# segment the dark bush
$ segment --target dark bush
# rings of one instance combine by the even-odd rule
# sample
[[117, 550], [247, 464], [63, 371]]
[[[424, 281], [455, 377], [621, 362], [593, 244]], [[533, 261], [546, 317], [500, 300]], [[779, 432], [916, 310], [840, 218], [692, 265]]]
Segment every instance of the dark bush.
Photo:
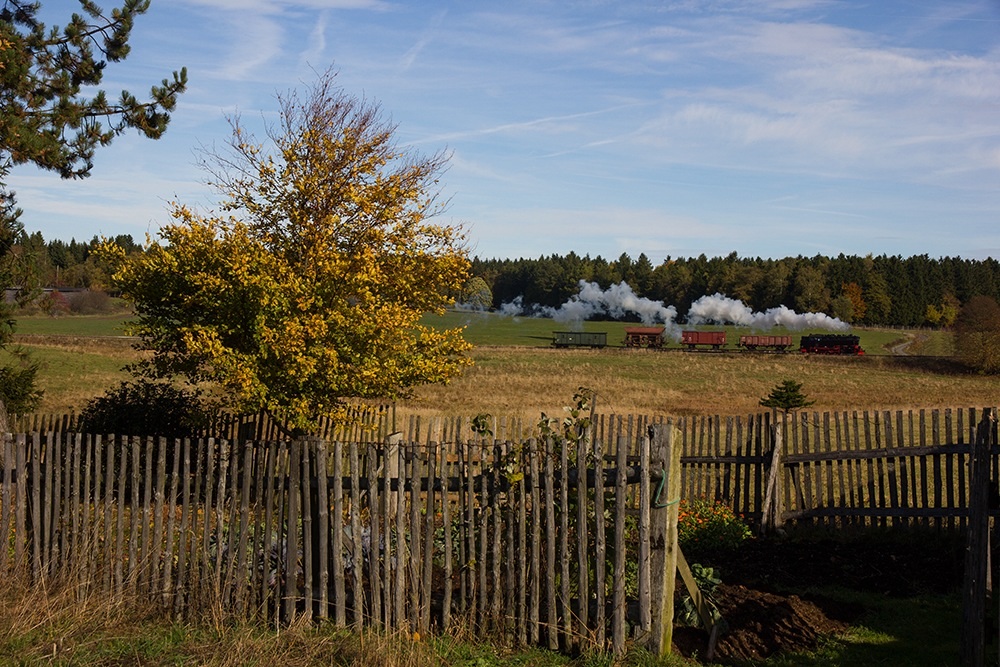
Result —
[[87, 315], [107, 314], [114, 311], [114, 303], [112, 299], [106, 292], [95, 290], [85, 290], [85, 291], [74, 293], [68, 297], [70, 309], [74, 314]]
[[956, 354], [961, 362], [972, 369], [982, 373], [1000, 373], [1000, 305], [992, 298], [985, 296], [974, 296], [960, 310], [954, 325]]
[[142, 379], [134, 382], [124, 381], [118, 386], [107, 391], [105, 395], [92, 399], [81, 412], [78, 422], [79, 431], [86, 433], [147, 436], [163, 436], [171, 439], [175, 438], [194, 437], [209, 423], [211, 412], [198, 393], [186, 391], [169, 384]]

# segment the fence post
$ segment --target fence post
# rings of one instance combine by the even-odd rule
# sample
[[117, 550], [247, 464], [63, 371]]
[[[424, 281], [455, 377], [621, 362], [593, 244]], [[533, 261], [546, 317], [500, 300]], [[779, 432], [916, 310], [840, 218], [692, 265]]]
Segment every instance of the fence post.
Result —
[[971, 455], [969, 514], [963, 593], [960, 663], [963, 667], [977, 667], [984, 664], [986, 591], [989, 544], [988, 538], [989, 516], [989, 486], [991, 446], [995, 440], [995, 429], [996, 415], [988, 410], [979, 424]]
[[654, 424], [649, 427], [648, 435], [651, 440], [651, 461], [650, 470], [641, 472], [645, 475], [661, 474], [657, 490], [652, 499], [650, 537], [652, 625], [649, 648], [654, 655], [663, 656], [671, 652], [674, 611], [674, 595], [679, 548], [677, 532], [678, 514], [681, 489], [680, 480], [681, 439], [671, 421], [665, 424]]
[[765, 493], [764, 500], [761, 510], [760, 535], [772, 534], [782, 527], [782, 475], [783, 433], [787, 416], [783, 415], [780, 425], [776, 419], [771, 427], [772, 441], [772, 448]]

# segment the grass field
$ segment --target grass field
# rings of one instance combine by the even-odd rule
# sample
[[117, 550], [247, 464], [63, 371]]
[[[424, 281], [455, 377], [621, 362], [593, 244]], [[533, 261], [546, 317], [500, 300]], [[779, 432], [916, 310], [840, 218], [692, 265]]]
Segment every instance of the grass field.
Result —
[[[548, 347], [551, 343], [554, 331], [578, 330], [592, 332], [606, 332], [609, 347], [621, 347], [626, 327], [636, 325], [622, 322], [584, 322], [573, 325], [542, 318], [506, 317], [495, 313], [448, 311], [444, 316], [427, 316], [424, 323], [439, 328], [465, 327], [465, 338], [478, 346]], [[123, 335], [128, 315], [82, 316], [56, 318], [40, 316], [20, 318], [17, 322], [17, 333], [22, 335], [116, 336]], [[908, 341], [912, 343], [906, 353], [918, 355], [951, 355], [950, 335], [945, 332], [933, 330], [908, 331], [902, 330], [856, 329], [851, 332], [860, 336], [862, 347], [871, 355], [888, 354], [893, 346]], [[714, 329], [726, 328], [731, 349], [741, 333], [755, 333], [745, 328], [733, 327], [702, 327]], [[767, 332], [777, 335], [792, 334], [795, 344], [802, 333], [779, 329]]]
[[[466, 337], [477, 346], [471, 354], [475, 365], [447, 386], [418, 387], [413, 398], [398, 405], [405, 412], [422, 415], [473, 415], [484, 412], [536, 420], [542, 412], [558, 415], [581, 385], [596, 391], [600, 412], [667, 415], [704, 414], [748, 414], [758, 409], [758, 400], [785, 378], [801, 381], [816, 410], [858, 410], [985, 406], [995, 405], [1000, 394], [1000, 378], [970, 374], [946, 359], [928, 355], [949, 349], [948, 335], [940, 332], [857, 330], [867, 354], [861, 357], [818, 357], [797, 354], [689, 353], [678, 350], [666, 351], [632, 350], [610, 346], [602, 350], [550, 348], [552, 332], [566, 328], [550, 320], [502, 317], [491, 314], [453, 312], [427, 320], [438, 327], [466, 326]], [[78, 411], [88, 400], [128, 376], [121, 367], [139, 356], [121, 336], [125, 316], [103, 317], [26, 318], [18, 321], [19, 342], [43, 365], [38, 381], [45, 394], [42, 412]], [[587, 331], [608, 331], [609, 343], [622, 340], [625, 324], [586, 322]], [[890, 349], [904, 341], [914, 341], [905, 355], [891, 355]], [[739, 334], [733, 327], [729, 339]]]

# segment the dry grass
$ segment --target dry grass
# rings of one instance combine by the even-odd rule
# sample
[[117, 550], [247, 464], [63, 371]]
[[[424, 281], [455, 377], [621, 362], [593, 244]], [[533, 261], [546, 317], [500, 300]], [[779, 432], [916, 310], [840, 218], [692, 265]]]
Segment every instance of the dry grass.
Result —
[[[558, 416], [581, 385], [597, 391], [597, 409], [603, 413], [665, 415], [715, 414], [744, 415], [758, 411], [758, 401], [785, 378], [803, 382], [803, 391], [815, 401], [814, 410], [859, 410], [995, 406], [1000, 395], [1000, 377], [971, 374], [941, 358], [908, 356], [818, 357], [795, 354], [767, 355], [636, 351], [617, 349], [591, 350], [555, 350], [543, 347], [479, 347], [471, 353], [476, 364], [449, 385], [419, 387], [413, 399], [399, 402], [400, 413], [427, 416], [470, 416], [485, 412], [536, 421], [542, 412]], [[126, 340], [59, 337], [33, 337], [22, 341], [42, 364], [38, 382], [46, 394], [39, 412], [56, 413], [79, 411], [90, 398], [101, 394], [127, 376], [121, 366], [139, 357]]]
[[[115, 602], [99, 595], [82, 596], [75, 585], [30, 586], [7, 582], [0, 593], [0, 665], [52, 664], [57, 665], [212, 665], [219, 667], [341, 665], [376, 665], [390, 667], [425, 667], [468, 663], [467, 656], [476, 651], [475, 646], [461, 642], [456, 637], [421, 640], [403, 632], [380, 634], [369, 630], [362, 633], [311, 624], [306, 618], [291, 626], [277, 630], [228, 618], [223, 609], [209, 618], [179, 623], [155, 604], [138, 598]], [[553, 653], [542, 662], [551, 665], [565, 661]], [[495, 656], [503, 651], [497, 648], [483, 648]]]
[[598, 411], [621, 414], [679, 415], [702, 414], [745, 415], [759, 410], [758, 401], [785, 378], [803, 382], [803, 391], [815, 401], [814, 410], [872, 410], [996, 405], [1000, 389], [1000, 377], [973, 375], [941, 359], [909, 357], [821, 357], [797, 355], [697, 354], [677, 352], [562, 350], [523, 348], [479, 348], [474, 351], [475, 366], [451, 385], [420, 387], [414, 399], [400, 403], [402, 411], [422, 415], [472, 415], [484, 412], [536, 420], [541, 412], [558, 414], [581, 385], [596, 390]]

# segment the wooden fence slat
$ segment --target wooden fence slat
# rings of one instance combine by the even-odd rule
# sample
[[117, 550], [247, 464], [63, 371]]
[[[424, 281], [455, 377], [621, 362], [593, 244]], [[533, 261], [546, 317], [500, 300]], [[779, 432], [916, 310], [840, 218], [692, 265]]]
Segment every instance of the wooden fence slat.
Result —
[[[541, 573], [540, 555], [542, 510], [540, 496], [539, 473], [540, 475], [539, 455], [541, 446], [547, 449], [546, 442], [552, 441], [546, 437], [545, 442], [537, 440], [529, 450], [529, 472], [531, 480], [529, 489], [531, 514], [530, 519], [531, 530], [529, 568], [528, 578], [529, 582], [528, 632], [529, 640], [532, 644], [538, 644], [540, 636], [539, 618], [540, 610]], [[561, 511], [566, 512], [565, 503]], [[565, 467], [561, 470], [565, 475]], [[564, 550], [563, 557], [567, 556]]]
[[612, 626], [612, 655], [621, 657], [625, 648], [625, 631], [626, 613], [625, 580], [626, 550], [624, 526], [625, 528], [626, 505], [623, 501], [626, 493], [626, 480], [625, 471], [627, 464], [626, 456], [627, 446], [619, 437], [616, 463], [615, 494], [614, 565], [614, 574]]
[[349, 445], [350, 487], [350, 518], [351, 540], [352, 585], [352, 607], [353, 613], [352, 620], [355, 628], [359, 630], [363, 627], [364, 611], [364, 597], [362, 571], [362, 542], [360, 512], [361, 497], [360, 482], [360, 462], [357, 439], [352, 439]]
[[42, 576], [42, 531], [37, 529], [38, 525], [42, 523], [41, 484], [41, 436], [35, 433], [31, 439], [30, 449], [31, 487], [31, 509], [30, 514], [33, 527], [32, 534], [32, 580], [38, 582]]
[[476, 572], [476, 564], [478, 560], [475, 515], [476, 494], [475, 489], [475, 477], [473, 461], [473, 443], [469, 440], [463, 440], [463, 470], [466, 489], [464, 515], [467, 559], [463, 566], [467, 574], [468, 588], [468, 607], [470, 618], [474, 619], [478, 608], [477, 600], [478, 596]]
[[[555, 443], [559, 451], [559, 528], [558, 533], [560, 570], [559, 575], [560, 585], [559, 604], [561, 611], [562, 629], [566, 646], [571, 647], [575, 646], [575, 637], [573, 632], [572, 604], [570, 591], [571, 585], [570, 564], [572, 557], [569, 545], [569, 480], [568, 443], [562, 440]], [[625, 498], [625, 493], [620, 497]]]
[[[343, 444], [338, 438], [333, 443], [333, 463], [332, 476], [334, 481], [333, 490], [333, 511], [330, 518], [332, 535], [331, 542], [333, 579], [334, 623], [339, 627], [344, 627], [346, 623], [346, 591], [345, 572], [343, 556], [343, 514], [344, 510], [343, 493]], [[273, 473], [269, 473], [269, 480]]]
[[[441, 449], [441, 464], [442, 474], [445, 484], [442, 489], [442, 521], [444, 528], [443, 578], [445, 583], [445, 589], [443, 593], [442, 614], [442, 629], [447, 632], [451, 625], [451, 613], [453, 586], [452, 580], [453, 570], [452, 556], [453, 552], [451, 508], [452, 502], [450, 489], [447, 483], [452, 477], [453, 468], [450, 460], [451, 440], [446, 440]], [[511, 586], [508, 578], [508, 588]]]
[[[149, 436], [145, 441], [145, 447], [141, 441], [139, 445], [140, 451], [145, 451], [145, 458], [144, 476], [141, 485], [143, 491], [142, 496], [142, 504], [140, 546], [138, 566], [139, 570], [138, 584], [141, 590], [149, 596], [153, 593], [151, 583], [153, 575], [149, 556], [151, 545], [150, 525], [152, 518], [152, 494], [154, 482], [153, 477], [153, 439]], [[76, 438], [82, 437], [77, 433]]]
[[[162, 593], [163, 585], [160, 580], [166, 563], [162, 560], [164, 530], [163, 529], [166, 481], [166, 438], [160, 437], [158, 441], [155, 482], [155, 488], [153, 500], [153, 519], [150, 560], [151, 564], [151, 574], [149, 592], [151, 596]], [[147, 478], [147, 486], [153, 486]], [[149, 442], [152, 448], [153, 442], [152, 437]], [[150, 449], [150, 461], [152, 457]]]
[[[175, 615], [179, 615], [184, 604], [185, 596], [190, 594], [190, 576], [188, 569], [190, 558], [188, 548], [189, 525], [192, 520], [191, 485], [192, 472], [191, 461], [191, 442], [190, 438], [184, 438], [181, 471], [182, 480], [181, 505], [182, 510], [178, 549], [178, 565], [175, 589], [174, 606]], [[109, 452], [113, 449], [109, 445]]]
[[588, 512], [587, 456], [589, 441], [589, 428], [577, 434], [578, 439], [576, 457], [577, 497], [576, 533], [575, 537], [577, 545], [577, 580], [578, 616], [579, 626], [578, 633], [581, 638], [589, 637], [589, 579], [590, 571], [588, 553], [589, 549]]
[[[284, 619], [286, 623], [293, 623], [296, 617], [296, 610], [299, 594], [298, 585], [299, 535], [298, 524], [300, 516], [301, 474], [303, 443], [298, 439], [292, 439], [288, 448], [288, 485], [287, 498], [285, 502], [287, 510], [285, 517], [286, 527], [284, 550], [285, 559], [284, 604]], [[361, 567], [361, 545], [360, 531], [354, 534], [355, 562], [359, 575]], [[359, 585], [356, 589], [355, 606], [361, 606], [359, 599], [364, 597]], [[357, 452], [355, 447], [351, 455]]]
[[606, 527], [604, 519], [605, 505], [604, 436], [594, 438], [595, 489], [594, 506], [595, 526], [594, 530], [595, 538], [595, 603], [596, 607], [595, 630], [595, 642], [597, 650], [601, 651], [605, 650], [606, 636]]
[[[293, 457], [293, 464], [299, 472], [300, 493], [297, 495], [302, 527], [302, 539], [300, 549], [302, 560], [304, 611], [311, 618], [315, 618], [316, 553], [318, 539], [313, 530], [318, 530], [313, 521], [313, 503], [317, 500], [314, 496], [313, 485], [312, 444], [311, 440], [299, 439], [300, 450], [298, 462]], [[373, 545], [373, 550], [377, 550], [377, 546]]]
[[43, 512], [41, 519], [41, 534], [43, 538], [42, 568], [48, 577], [55, 576], [58, 565], [57, 553], [58, 555], [57, 538], [59, 531], [56, 527], [59, 518], [53, 516], [58, 496], [58, 485], [53, 485], [54, 476], [63, 466], [55, 461], [55, 438], [47, 438], [44, 447], [45, 466], [44, 464]]
[[[527, 595], [528, 591], [527, 566], [527, 525], [528, 484], [523, 473], [518, 480], [516, 489], [517, 507], [517, 547], [515, 556], [517, 560], [516, 612], [517, 622], [517, 641], [522, 645], [527, 644]], [[527, 444], [520, 456], [523, 471], [525, 462], [529, 467], [533, 465], [537, 468], [535, 457], [536, 440], [531, 439]]]
[[[929, 488], [933, 483], [928, 472], [927, 457], [920, 457], [920, 506], [925, 508], [931, 507], [930, 502]], [[918, 413], [918, 446], [923, 447], [927, 445], [926, 436], [927, 430], [925, 409], [920, 409]], [[929, 527], [930, 523], [929, 519], [924, 519], [920, 524], [925, 528]]]
[[[551, 439], [547, 438], [540, 441], [544, 466], [544, 472], [541, 479], [541, 495], [544, 499], [545, 551], [545, 568], [544, 585], [546, 605], [546, 617], [545, 632], [550, 650], [556, 650], [559, 645], [559, 632], [557, 602], [556, 553], [556, 537], [557, 533], [555, 508], [554, 465]], [[532, 474], [538, 466], [532, 465]]]
[[640, 456], [639, 465], [642, 472], [640, 480], [640, 501], [638, 523], [638, 544], [637, 548], [638, 562], [638, 590], [640, 614], [639, 627], [639, 634], [644, 635], [650, 631], [651, 623], [651, 611], [650, 604], [651, 600], [650, 541], [650, 512], [652, 501], [651, 497], [650, 480], [652, 475], [650, 455], [650, 438], [647, 434], [640, 437]]
[[368, 580], [370, 588], [368, 595], [370, 610], [371, 624], [377, 628], [382, 624], [383, 581], [380, 568], [381, 558], [381, 548], [383, 537], [381, 531], [381, 523], [378, 512], [381, 502], [378, 485], [379, 476], [377, 448], [370, 443], [366, 443], [368, 493], [367, 497], [368, 507], [368, 519], [367, 523], [369, 550], [368, 557]]
[[[813, 477], [815, 485], [814, 507], [825, 507], [829, 506], [827, 499], [827, 489], [825, 483], [825, 469], [828, 462], [820, 460], [812, 462]], [[822, 451], [823, 444], [821, 426], [822, 425], [819, 413], [813, 411], [811, 420], [812, 432], [812, 446], [815, 451]], [[823, 524], [825, 522], [821, 516], [818, 523]]]
[[[425, 455], [427, 460], [426, 467], [426, 477], [427, 481], [425, 497], [424, 514], [424, 529], [422, 575], [422, 590], [421, 594], [422, 604], [420, 619], [420, 629], [423, 634], [429, 633], [431, 621], [431, 601], [434, 554], [435, 514], [436, 454], [437, 442], [428, 439]], [[486, 532], [484, 519], [481, 532], [484, 542], [480, 551], [482, 564], [481, 588], [482, 592], [481, 599], [485, 601], [487, 588], [485, 578], [485, 569], [486, 557], [485, 540]], [[490, 503], [488, 498], [482, 507], [488, 507]], [[483, 493], [487, 493], [484, 484]]]
[[[178, 494], [180, 471], [180, 441], [161, 438], [160, 442], [164, 452], [169, 446], [172, 451], [171, 463], [170, 484], [167, 499], [165, 541], [163, 551], [163, 576], [161, 588], [161, 603], [164, 609], [169, 609], [173, 607], [173, 566], [175, 550], [174, 548], [177, 537], [175, 533]], [[97, 443], [101, 442], [98, 436]]]
[[[490, 606], [491, 628], [498, 632], [503, 630], [502, 619], [502, 608], [503, 600], [502, 592], [504, 588], [501, 577], [501, 566], [503, 559], [503, 540], [504, 516], [510, 507], [504, 504], [505, 498], [502, 492], [502, 483], [507, 481], [503, 473], [503, 465], [505, 458], [501, 444], [498, 440], [494, 440], [493, 451], [494, 459], [492, 465], [493, 482], [496, 486], [494, 494], [496, 504], [491, 506], [493, 540], [491, 549], [492, 561], [492, 566], [493, 595]], [[446, 504], [443, 492], [442, 507]]]
[[477, 614], [481, 628], [485, 629], [487, 625], [487, 613], [490, 596], [488, 591], [487, 574], [489, 534], [488, 510], [492, 505], [487, 484], [486, 475], [487, 466], [485, 441], [480, 439], [476, 446], [479, 452], [478, 461], [479, 494], [477, 498], [478, 524], [480, 528], [478, 534], [479, 543], [476, 564], [479, 579], [477, 589], [479, 593], [478, 597]]
[[396, 628], [395, 601], [395, 594], [394, 564], [398, 566], [396, 552], [393, 542], [393, 506], [396, 496], [392, 488], [398, 456], [392, 435], [388, 435], [381, 443], [382, 450], [381, 481], [381, 505], [377, 510], [381, 526], [380, 531], [383, 536], [383, 549], [382, 566], [383, 572], [382, 603], [386, 629]]

